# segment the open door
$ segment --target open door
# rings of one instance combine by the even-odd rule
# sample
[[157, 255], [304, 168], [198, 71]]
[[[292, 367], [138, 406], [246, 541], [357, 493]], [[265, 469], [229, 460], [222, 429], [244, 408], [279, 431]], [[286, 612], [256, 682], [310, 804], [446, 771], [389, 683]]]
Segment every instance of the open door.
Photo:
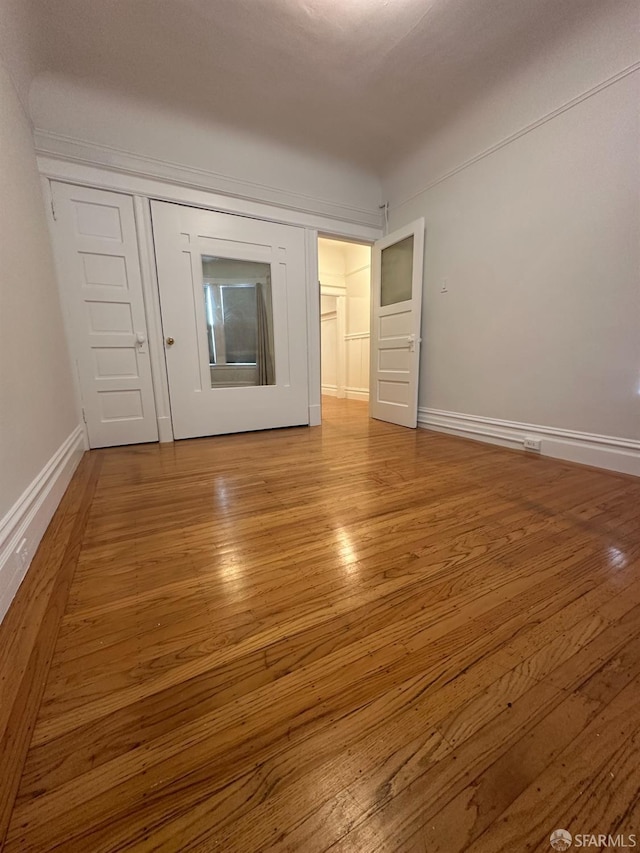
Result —
[[374, 244], [372, 256], [372, 279], [370, 413], [373, 418], [412, 428], [417, 427], [417, 407], [420, 347], [421, 304], [423, 283], [424, 219], [419, 219], [385, 237]]

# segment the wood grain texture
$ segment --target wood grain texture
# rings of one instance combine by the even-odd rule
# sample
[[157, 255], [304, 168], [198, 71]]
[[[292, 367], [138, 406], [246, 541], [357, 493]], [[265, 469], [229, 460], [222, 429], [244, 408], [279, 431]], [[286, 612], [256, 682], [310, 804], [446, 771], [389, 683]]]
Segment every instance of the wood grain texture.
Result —
[[0, 628], [0, 753], [2, 760], [0, 779], [0, 847], [5, 837], [21, 774], [52, 657], [56, 639], [66, 605], [72, 579], [77, 563], [89, 510], [97, 481], [100, 463], [97, 458], [90, 458], [85, 454], [35, 554], [28, 572]]
[[58, 635], [41, 636], [55, 647], [7, 833], [6, 853], [45, 851], [198, 851], [202, 853], [444, 851], [548, 850], [551, 831], [639, 833], [640, 664], [640, 484], [637, 480], [418, 430], [412, 431], [367, 419], [364, 403], [326, 399], [323, 426], [94, 452], [97, 482], [68, 558], [76, 565]]

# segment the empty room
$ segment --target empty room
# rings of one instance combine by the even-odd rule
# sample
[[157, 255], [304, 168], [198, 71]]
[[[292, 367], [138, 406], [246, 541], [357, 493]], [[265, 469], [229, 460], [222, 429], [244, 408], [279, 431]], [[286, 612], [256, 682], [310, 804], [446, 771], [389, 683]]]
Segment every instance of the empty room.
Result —
[[490, 853], [633, 849], [640, 844], [640, 4], [635, 0], [0, 0], [0, 849], [5, 853], [184, 853]]

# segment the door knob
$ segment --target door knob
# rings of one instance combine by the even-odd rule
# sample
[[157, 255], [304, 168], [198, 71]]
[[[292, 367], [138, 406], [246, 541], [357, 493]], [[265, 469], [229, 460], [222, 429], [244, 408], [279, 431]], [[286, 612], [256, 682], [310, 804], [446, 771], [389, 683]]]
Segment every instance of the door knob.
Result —
[[172, 346], [175, 342], [174, 338], [172, 337], [167, 337], [166, 340], [166, 345], [168, 346]]

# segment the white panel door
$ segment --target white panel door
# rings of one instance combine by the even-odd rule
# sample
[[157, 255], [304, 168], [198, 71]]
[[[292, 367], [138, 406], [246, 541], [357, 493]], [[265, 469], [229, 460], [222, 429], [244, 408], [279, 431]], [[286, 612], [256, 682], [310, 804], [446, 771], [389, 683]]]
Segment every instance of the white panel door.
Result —
[[420, 332], [423, 279], [424, 219], [420, 219], [374, 243], [372, 258], [372, 304], [370, 394], [370, 413], [372, 417], [412, 428], [417, 427], [417, 403], [421, 336]]
[[153, 226], [174, 435], [177, 439], [309, 424], [308, 393], [305, 240], [301, 228], [162, 202], [152, 202]]
[[79, 377], [81, 397], [90, 444], [93, 448], [158, 441], [158, 434], [141, 281], [138, 246], [132, 197], [120, 194], [53, 182], [52, 189], [55, 217], [52, 227], [57, 268], [72, 353]]

